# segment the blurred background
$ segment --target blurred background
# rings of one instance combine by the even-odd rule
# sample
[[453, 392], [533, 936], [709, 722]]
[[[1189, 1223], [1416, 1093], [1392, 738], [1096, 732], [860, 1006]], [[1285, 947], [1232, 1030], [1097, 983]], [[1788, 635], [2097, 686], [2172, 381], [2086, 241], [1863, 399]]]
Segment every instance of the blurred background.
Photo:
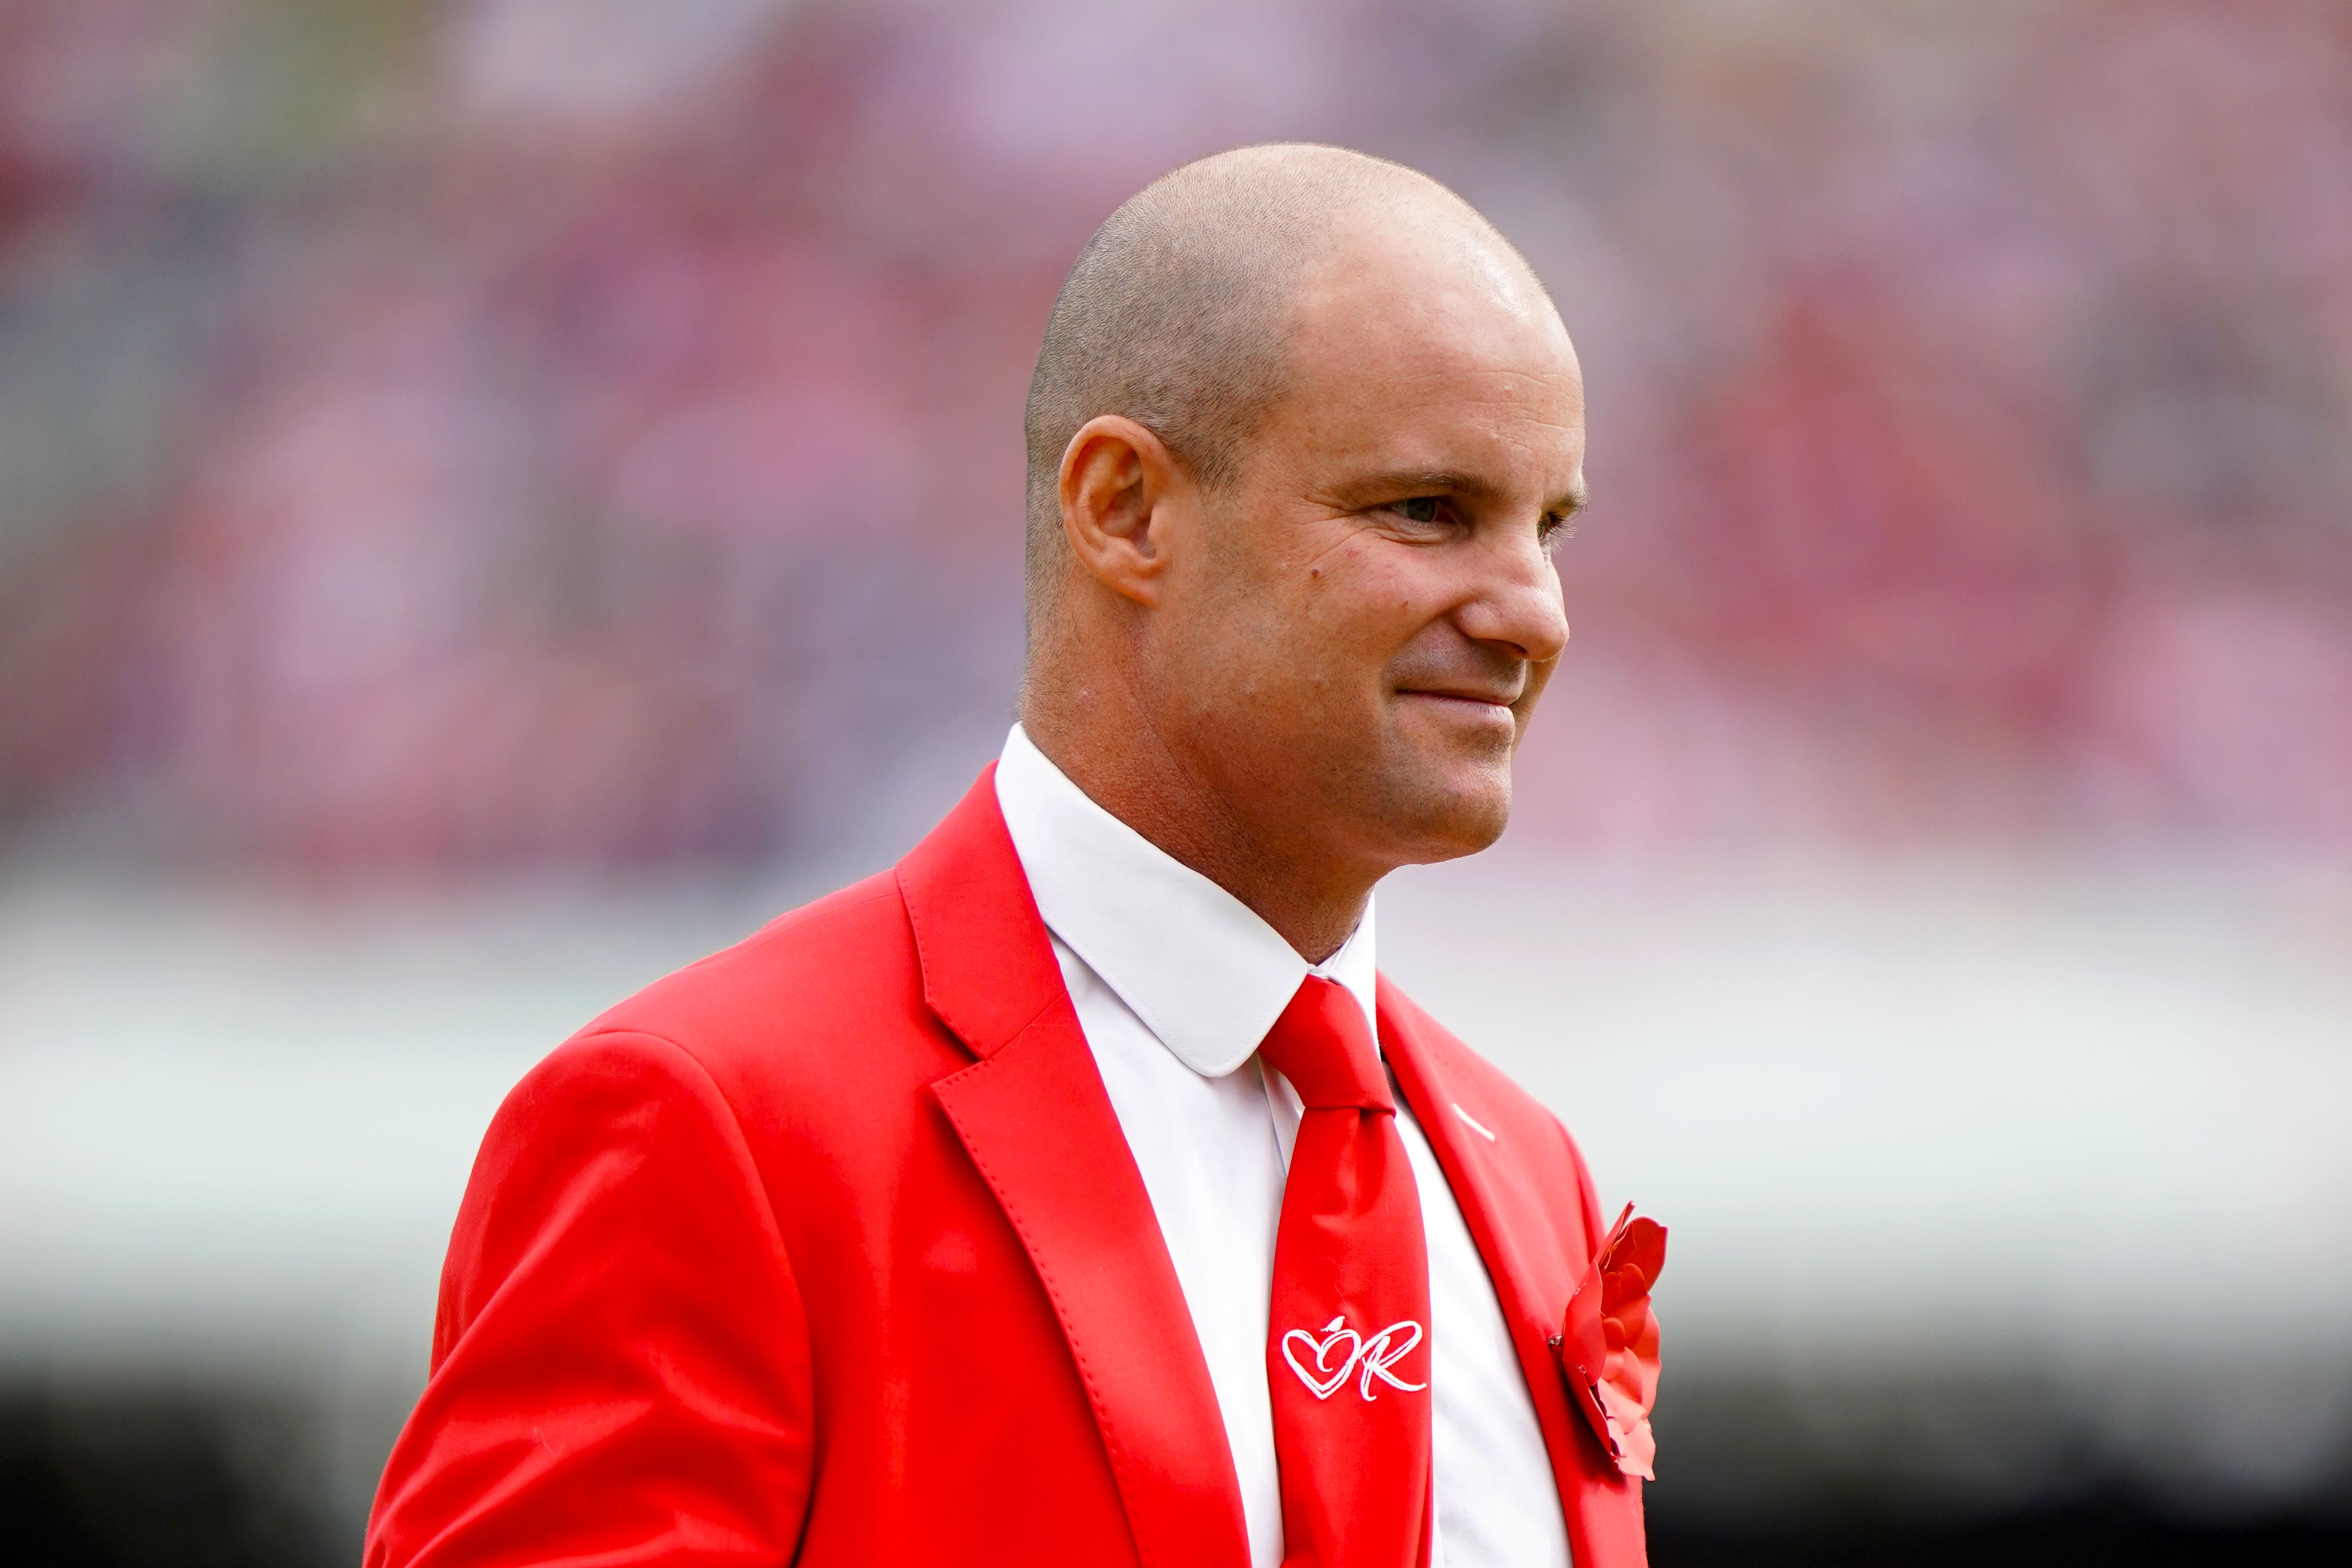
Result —
[[1592, 512], [1559, 556], [1577, 639], [1526, 748], [1514, 828], [1481, 860], [1400, 875], [1380, 895], [1385, 966], [1576, 1128], [1604, 1188], [1670, 1224], [1656, 1563], [2343, 1562], [2352, 1529], [2352, 15], [2325, 0], [1498, 1], [1081, 5], [1036, 0], [22, 0], [0, 8], [0, 1535], [26, 1564], [348, 1564], [387, 1447], [422, 1382], [437, 1263], [477, 1139], [507, 1086], [572, 1028], [642, 983], [904, 851], [1001, 743], [1019, 667], [1020, 401], [1060, 274], [1116, 202], [1178, 161], [1251, 140], [1327, 139], [1415, 163], [1479, 205], [1547, 279], [1591, 383]]

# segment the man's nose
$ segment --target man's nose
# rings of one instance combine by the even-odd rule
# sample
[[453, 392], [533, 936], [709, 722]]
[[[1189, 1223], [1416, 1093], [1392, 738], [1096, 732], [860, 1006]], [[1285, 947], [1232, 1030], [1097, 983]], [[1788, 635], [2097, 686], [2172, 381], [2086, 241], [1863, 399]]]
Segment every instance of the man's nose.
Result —
[[1507, 646], [1520, 658], [1541, 665], [1558, 658], [1566, 647], [1570, 633], [1559, 581], [1551, 558], [1539, 539], [1528, 529], [1493, 541], [1480, 554], [1476, 590], [1454, 619], [1465, 635], [1485, 644]]

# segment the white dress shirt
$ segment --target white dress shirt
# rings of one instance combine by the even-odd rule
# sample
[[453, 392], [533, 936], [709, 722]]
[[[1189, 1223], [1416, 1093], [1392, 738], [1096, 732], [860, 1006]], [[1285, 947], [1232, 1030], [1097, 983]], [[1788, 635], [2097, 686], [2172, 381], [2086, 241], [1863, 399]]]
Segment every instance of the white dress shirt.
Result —
[[[1091, 1050], [1150, 1200], [1204, 1354], [1238, 1477], [1254, 1568], [1278, 1568], [1284, 1552], [1280, 1497], [1265, 1359], [1275, 1243], [1289, 1148], [1301, 1114], [1288, 1082], [1256, 1062], [1256, 1047], [1310, 972], [1339, 982], [1375, 1016], [1374, 922], [1370, 910], [1341, 950], [1311, 969], [1280, 935], [1226, 890], [1172, 858], [1089, 798], [1014, 726], [995, 775], [998, 799]], [[1563, 1568], [1570, 1562], [1560, 1503], [1533, 1407], [1492, 1283], [1428, 1142], [1400, 1093], [1398, 1121], [1421, 1197], [1429, 1253], [1435, 1519], [1433, 1563], [1451, 1568]]]

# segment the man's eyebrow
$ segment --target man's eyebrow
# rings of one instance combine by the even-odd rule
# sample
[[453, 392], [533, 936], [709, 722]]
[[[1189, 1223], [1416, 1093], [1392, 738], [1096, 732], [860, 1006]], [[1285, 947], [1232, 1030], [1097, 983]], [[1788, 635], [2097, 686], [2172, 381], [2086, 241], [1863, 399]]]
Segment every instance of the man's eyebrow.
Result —
[[1366, 493], [1409, 495], [1439, 492], [1464, 494], [1488, 494], [1492, 487], [1474, 478], [1452, 470], [1409, 468], [1368, 475], [1348, 485], [1349, 489]]
[[[1496, 493], [1496, 487], [1475, 477], [1454, 470], [1434, 468], [1402, 468], [1365, 476], [1345, 485], [1347, 494], [1406, 497], [1439, 493], [1486, 498]], [[1546, 514], [1565, 517], [1583, 510], [1590, 500], [1587, 488], [1580, 479], [1571, 489], [1545, 503]]]

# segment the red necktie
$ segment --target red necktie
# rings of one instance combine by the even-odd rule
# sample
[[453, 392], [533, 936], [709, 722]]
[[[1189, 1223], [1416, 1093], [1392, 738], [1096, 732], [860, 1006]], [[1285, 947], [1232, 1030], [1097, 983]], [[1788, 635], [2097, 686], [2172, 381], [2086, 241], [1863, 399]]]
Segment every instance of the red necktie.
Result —
[[1310, 974], [1266, 1037], [1260, 1056], [1292, 1083], [1304, 1105], [1284, 1191], [1276, 1247], [1267, 1361], [1286, 1541], [1285, 1568], [1412, 1568], [1426, 1562], [1431, 1527], [1431, 1413], [1427, 1254], [1417, 1189], [1396, 1122], [1394, 1100], [1362, 1008], [1340, 985]]

